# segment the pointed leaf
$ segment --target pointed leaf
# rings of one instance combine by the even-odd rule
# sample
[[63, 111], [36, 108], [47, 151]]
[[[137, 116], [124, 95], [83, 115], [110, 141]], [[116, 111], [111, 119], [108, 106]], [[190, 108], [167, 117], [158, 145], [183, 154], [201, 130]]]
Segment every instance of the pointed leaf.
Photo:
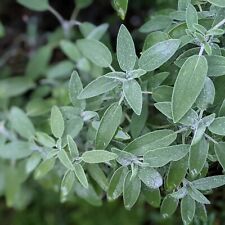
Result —
[[88, 188], [88, 183], [86, 175], [83, 168], [80, 164], [75, 163], [74, 166], [74, 171], [77, 178], [81, 184], [84, 188]]
[[188, 225], [191, 224], [192, 221], [194, 217], [195, 213], [195, 209], [196, 205], [194, 200], [188, 195], [186, 195], [181, 201], [181, 214], [182, 220], [184, 224], [184, 225]]
[[212, 133], [219, 135], [225, 136], [225, 117], [219, 117], [215, 119], [208, 128]]
[[56, 138], [58, 138], [62, 137], [64, 130], [64, 120], [62, 114], [60, 110], [57, 106], [53, 106], [51, 112], [51, 116], [50, 120], [51, 124], [51, 130], [53, 134]]

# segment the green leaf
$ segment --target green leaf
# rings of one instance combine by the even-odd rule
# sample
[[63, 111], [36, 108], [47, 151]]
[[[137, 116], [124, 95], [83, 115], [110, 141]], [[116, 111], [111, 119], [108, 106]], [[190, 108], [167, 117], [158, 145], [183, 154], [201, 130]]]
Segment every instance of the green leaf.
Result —
[[84, 152], [81, 157], [82, 160], [87, 163], [100, 163], [109, 162], [111, 160], [115, 160], [117, 157], [118, 156], [114, 153], [102, 150], [92, 150], [90, 151]]
[[100, 25], [95, 28], [88, 34], [87, 39], [91, 39], [100, 40], [103, 36], [107, 30], [109, 26], [108, 24], [102, 24]]
[[219, 176], [214, 176], [203, 178], [201, 178], [192, 182], [192, 183], [195, 188], [199, 190], [204, 191], [212, 189], [225, 185], [225, 175], [217, 175]]
[[141, 69], [135, 69], [137, 70], [132, 70], [128, 72], [127, 73], [127, 78], [129, 79], [133, 79], [138, 78], [146, 74], [147, 72], [145, 70]]
[[139, 60], [139, 64], [140, 68], [145, 70], [148, 71], [152, 71], [158, 68], [170, 59], [175, 53], [178, 49], [180, 44], [180, 40], [174, 39], [170, 39], [156, 44], [150, 48], [145, 51], [144, 51]]
[[18, 3], [32, 10], [41, 11], [49, 10], [48, 9], [49, 7], [48, 0], [17, 0]]
[[130, 210], [136, 202], [137, 201], [140, 194], [141, 188], [141, 182], [138, 176], [132, 176], [132, 172], [130, 171], [126, 176], [123, 187], [123, 195], [124, 205], [126, 209]]
[[79, 164], [75, 163], [74, 166], [74, 171], [77, 178], [81, 184], [84, 188], [88, 188], [88, 181], [85, 173], [83, 167]]
[[212, 133], [219, 135], [225, 136], [225, 117], [219, 117], [215, 119], [208, 128]]
[[194, 24], [198, 24], [198, 16], [197, 12], [195, 8], [192, 4], [188, 4], [186, 11], [186, 21], [188, 29], [193, 30], [191, 31], [195, 31], [195, 30], [193, 26]]
[[196, 104], [198, 108], [202, 110], [206, 110], [208, 107], [208, 106], [213, 104], [215, 95], [215, 88], [213, 83], [211, 79], [207, 77], [206, 78], [205, 83], [203, 88], [200, 94], [196, 100]]
[[108, 67], [111, 65], [112, 61], [112, 56], [108, 48], [102, 43], [96, 40], [90, 39], [81, 39], [83, 40], [78, 40], [77, 43], [79, 49], [86, 58], [87, 58], [93, 63], [100, 67]]
[[105, 112], [100, 122], [96, 137], [96, 148], [99, 149], [105, 149], [108, 145], [112, 139], [115, 134], [118, 127], [121, 121], [122, 115], [122, 107], [117, 103], [113, 103]]
[[21, 136], [27, 139], [30, 139], [34, 137], [35, 133], [35, 129], [32, 123], [25, 113], [20, 109], [16, 107], [13, 107], [10, 112], [9, 117], [11, 124], [12, 128]]
[[225, 57], [223, 56], [216, 55], [212, 55], [210, 56], [206, 56], [206, 58], [208, 62], [208, 76], [216, 77], [219, 76], [225, 75]]
[[54, 168], [55, 162], [56, 161], [55, 158], [51, 158], [49, 159], [44, 160], [40, 165], [39, 163], [39, 165], [36, 169], [34, 175], [35, 179], [39, 179], [43, 177], [50, 171]]
[[76, 144], [72, 137], [69, 135], [67, 135], [67, 139], [68, 147], [71, 157], [74, 158], [79, 157], [79, 152]]
[[60, 151], [59, 149], [58, 156], [58, 157], [61, 163], [68, 169], [73, 170], [74, 168], [72, 162], [68, 156], [65, 150], [61, 149]]
[[202, 193], [192, 186], [190, 186], [190, 189], [189, 187], [188, 192], [192, 199], [200, 203], [205, 204], [210, 204], [210, 202]]
[[87, 7], [94, 1], [92, 0], [76, 0], [75, 3], [76, 3], [76, 7], [79, 7], [77, 8], [82, 9]]
[[128, 0], [115, 0], [113, 1], [114, 7], [116, 10], [119, 16], [122, 20], [124, 20], [126, 15], [128, 4]]
[[119, 85], [119, 81], [115, 79], [108, 78], [107, 76], [101, 76], [87, 85], [81, 92], [78, 97], [80, 99], [84, 99], [94, 97], [104, 93], [109, 92], [109, 91], [114, 89], [115, 87]]
[[36, 141], [42, 145], [46, 147], [50, 147], [49, 148], [55, 147], [56, 144], [54, 139], [50, 136], [47, 134], [43, 132], [36, 132]]
[[130, 152], [136, 155], [142, 155], [151, 150], [157, 149], [157, 148], [169, 146], [172, 142], [176, 139], [177, 135], [174, 131], [165, 129], [163, 130], [159, 130], [148, 133], [140, 137], [135, 139], [130, 143], [127, 146], [124, 150], [125, 151]]
[[108, 180], [103, 171], [98, 164], [89, 164], [87, 168], [90, 175], [96, 182], [104, 191], [107, 191], [108, 187]]
[[39, 164], [41, 160], [41, 156], [38, 152], [34, 152], [26, 161], [26, 164], [25, 169], [27, 174], [31, 173], [38, 165]]
[[117, 39], [117, 57], [120, 67], [123, 71], [129, 71], [133, 69], [135, 65], [137, 57], [136, 55], [134, 43], [132, 38], [129, 32], [125, 26], [124, 25], [120, 25], [122, 26], [120, 27]]
[[15, 139], [15, 141], [8, 143], [4, 145], [0, 145], [0, 158], [5, 159], [16, 160], [25, 158], [32, 154], [32, 146], [30, 143], [21, 141], [16, 141]]
[[144, 194], [145, 199], [148, 203], [149, 204], [154, 207], [157, 208], [160, 206], [161, 200], [161, 196], [159, 188], [155, 189], [147, 188], [149, 187], [145, 186], [144, 187], [142, 190], [143, 196]]
[[175, 83], [172, 98], [172, 110], [173, 118], [174, 122], [178, 122], [190, 109], [196, 100], [202, 89], [204, 85], [204, 83], [207, 73], [208, 67], [207, 62], [204, 56], [200, 56], [194, 55], [187, 59], [183, 65], [179, 73]]
[[178, 145], [175, 145], [166, 147], [158, 148], [154, 150], [150, 150], [144, 154], [144, 162], [149, 163], [150, 166], [153, 167], [161, 167], [167, 164], [168, 162], [173, 161], [177, 161], [183, 158], [188, 152], [190, 148], [190, 145], [182, 144]]
[[188, 163], [187, 156], [177, 161], [171, 162], [169, 168], [166, 180], [166, 189], [169, 191], [171, 191], [180, 186], [181, 183], [185, 177], [187, 172], [188, 167]]
[[208, 2], [216, 6], [224, 8], [225, 7], [225, 3], [224, 0], [207, 0]]
[[198, 218], [202, 221], [206, 223], [208, 219], [207, 218], [207, 213], [206, 208], [204, 204], [197, 203], [196, 206], [196, 214], [197, 218]]
[[76, 62], [77, 61], [81, 58], [80, 52], [78, 50], [77, 46], [70, 41], [66, 40], [61, 40], [60, 43], [60, 47], [64, 54], [71, 60]]
[[158, 87], [157, 87], [152, 90], [152, 98], [155, 100], [153, 101], [160, 102], [164, 102], [171, 101], [171, 100], [173, 89], [171, 86], [162, 85]]
[[75, 179], [74, 174], [74, 172], [69, 170], [69, 171], [66, 172], [63, 177], [61, 184], [61, 200], [64, 201], [70, 192], [72, 190]]
[[152, 189], [156, 189], [162, 186], [163, 182], [161, 175], [160, 176], [159, 172], [152, 168], [148, 167], [142, 167], [144, 168], [140, 168], [138, 172], [138, 176], [143, 183], [148, 187]]
[[62, 137], [64, 130], [64, 120], [62, 114], [60, 110], [57, 106], [53, 106], [51, 112], [50, 125], [51, 123], [51, 130], [53, 134], [56, 138], [58, 138]]
[[181, 214], [182, 220], [184, 224], [184, 225], [188, 225], [191, 224], [192, 221], [194, 217], [195, 213], [195, 209], [196, 205], [194, 200], [188, 195], [186, 195], [181, 201]]
[[191, 146], [189, 157], [189, 170], [192, 177], [196, 177], [202, 170], [206, 161], [208, 154], [209, 147], [209, 143], [204, 139], [206, 138], [202, 138], [196, 145]]
[[125, 98], [127, 101], [129, 105], [137, 115], [140, 115], [142, 110], [142, 91], [140, 86], [136, 80], [132, 79], [133, 80], [124, 81], [123, 84], [123, 91]]
[[123, 191], [123, 186], [125, 178], [128, 172], [128, 168], [126, 167], [121, 166], [116, 170], [111, 178], [109, 186], [107, 193], [107, 198], [110, 200], [114, 200], [118, 198], [121, 195]]
[[72, 104], [75, 108], [79, 108], [82, 112], [85, 109], [86, 105], [85, 101], [83, 100], [78, 99], [78, 95], [82, 92], [83, 88], [83, 86], [79, 76], [77, 72], [75, 71], [74, 71], [71, 76], [69, 83], [69, 94], [70, 100]]
[[163, 199], [160, 210], [161, 215], [165, 218], [172, 216], [175, 212], [177, 208], [179, 202], [178, 200], [174, 198], [169, 195], [168, 195]]
[[217, 144], [214, 144], [214, 149], [218, 160], [220, 164], [223, 168], [224, 171], [225, 169], [225, 143], [223, 142], [221, 142]]

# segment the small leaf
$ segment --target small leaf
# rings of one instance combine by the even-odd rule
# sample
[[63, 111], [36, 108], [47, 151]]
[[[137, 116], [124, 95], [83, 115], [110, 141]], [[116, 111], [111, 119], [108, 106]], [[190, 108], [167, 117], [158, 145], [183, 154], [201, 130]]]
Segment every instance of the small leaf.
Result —
[[82, 160], [87, 163], [99, 163], [110, 162], [108, 161], [113, 160], [117, 158], [117, 155], [114, 153], [102, 150], [93, 150], [85, 152], [84, 152], [82, 156], [81, 157]]
[[60, 43], [60, 47], [63, 52], [67, 57], [73, 61], [78, 61], [81, 57], [80, 53], [77, 48], [75, 44], [70, 41], [66, 40], [61, 40]]
[[52, 137], [47, 134], [43, 132], [36, 132], [36, 141], [42, 145], [46, 147], [52, 148], [53, 147], [56, 145], [55, 141]]
[[209, 200], [205, 197], [202, 193], [192, 186], [190, 186], [190, 189], [189, 187], [188, 192], [192, 199], [200, 203], [205, 204], [210, 204]]
[[48, 0], [17, 0], [18, 3], [32, 10], [41, 11], [49, 10], [48, 9], [49, 7]]
[[215, 119], [208, 128], [212, 133], [219, 135], [225, 136], [225, 117], [219, 117]]
[[207, 62], [204, 56], [198, 56], [194, 55], [187, 59], [183, 65], [179, 73], [175, 83], [172, 98], [172, 108], [173, 120], [174, 122], [178, 122], [190, 109], [196, 100], [202, 89], [204, 85], [204, 83], [207, 73], [208, 67]]
[[225, 169], [225, 143], [223, 142], [221, 142], [217, 144], [214, 144], [214, 149], [218, 160], [220, 164], [223, 168], [224, 171]]
[[188, 152], [190, 148], [190, 145], [182, 144], [178, 145], [177, 145], [160, 148], [146, 152], [144, 155], [144, 162], [149, 163], [150, 166], [153, 167], [161, 167], [167, 164], [168, 162], [173, 161], [177, 161], [183, 158]]
[[179, 202], [178, 200], [174, 198], [169, 195], [168, 195], [163, 199], [160, 210], [161, 215], [165, 218], [172, 216], [175, 212], [177, 208]]
[[130, 171], [126, 176], [123, 187], [123, 195], [124, 205], [126, 209], [130, 210], [136, 202], [137, 201], [140, 194], [141, 188], [141, 182], [138, 176], [132, 176], [132, 174]]
[[129, 32], [125, 26], [124, 25], [120, 25], [122, 26], [120, 27], [117, 39], [117, 57], [120, 67], [123, 71], [129, 71], [133, 69], [135, 65], [137, 57], [136, 55], [134, 43], [132, 38]]
[[136, 80], [132, 79], [133, 80], [125, 81], [123, 83], [123, 91], [125, 98], [127, 101], [129, 105], [137, 115], [140, 115], [142, 110], [142, 91], [140, 86]]
[[147, 202], [147, 203], [156, 208], [158, 208], [160, 206], [161, 200], [161, 196], [159, 188], [155, 189], [147, 188], [149, 187], [145, 186], [144, 187], [142, 190], [143, 196], [144, 194], [145, 199]]
[[195, 213], [195, 209], [196, 205], [194, 200], [188, 195], [186, 195], [181, 201], [181, 214], [182, 220], [185, 225], [187, 225], [191, 224], [192, 221], [194, 217]]
[[172, 142], [176, 139], [177, 135], [174, 131], [166, 129], [162, 130], [159, 130], [151, 132], [148, 133], [140, 137], [135, 139], [130, 143], [128, 144], [126, 148], [124, 148], [124, 151], [130, 152], [136, 155], [142, 155], [151, 150], [157, 149], [157, 148], [169, 146]]
[[77, 43], [79, 49], [86, 58], [87, 58], [93, 63], [100, 67], [108, 67], [111, 65], [112, 61], [112, 57], [111, 53], [107, 47], [102, 43], [96, 40], [92, 39], [81, 39], [83, 40], [78, 40]]
[[74, 171], [77, 178], [81, 184], [84, 188], [88, 188], [88, 183], [86, 175], [83, 168], [80, 164], [75, 163], [74, 166]]
[[62, 114], [60, 110], [57, 106], [53, 106], [51, 112], [51, 116], [50, 120], [51, 124], [51, 130], [53, 134], [56, 138], [58, 138], [62, 137], [64, 130], [64, 120]]
[[208, 72], [208, 76], [216, 77], [219, 76], [225, 75], [225, 57], [223, 56], [216, 55], [212, 55], [210, 56], [206, 56], [206, 58], [208, 62], [208, 68], [209, 66]]
[[64, 201], [71, 190], [73, 186], [75, 180], [74, 176], [74, 172], [72, 171], [67, 171], [64, 175], [62, 180], [61, 187], [61, 200]]
[[114, 6], [118, 14], [122, 20], [124, 20], [126, 15], [128, 4], [128, 0], [115, 0], [113, 1], [114, 5]]
[[119, 81], [115, 79], [111, 79], [106, 76], [101, 76], [87, 85], [81, 92], [78, 97], [78, 99], [84, 99], [94, 97], [99, 95], [110, 91], [114, 89], [115, 87], [119, 85]]
[[148, 167], [142, 167], [144, 168], [140, 168], [138, 172], [138, 176], [144, 184], [148, 187], [152, 189], [156, 189], [162, 186], [163, 182], [161, 175], [160, 176], [159, 172], [152, 168]]
[[107, 193], [107, 198], [110, 200], [114, 200], [116, 199], [122, 194], [123, 190], [123, 186], [125, 178], [128, 172], [128, 169], [129, 168], [121, 166], [123, 167], [120, 167], [116, 170], [111, 178], [109, 186]]
[[150, 48], [145, 51], [144, 51], [139, 60], [139, 64], [140, 68], [145, 70], [148, 71], [152, 71], [158, 68], [170, 59], [175, 53], [178, 49], [180, 44], [180, 40], [174, 39], [170, 39], [156, 44]]
[[197, 12], [195, 8], [192, 4], [188, 4], [186, 12], [186, 21], [188, 29], [192, 30], [190, 31], [195, 31], [195, 30], [193, 26], [195, 25], [193, 24], [198, 24], [198, 16]]
[[36, 178], [34, 179], [39, 179], [46, 175], [49, 171], [53, 169], [55, 164], [55, 158], [51, 158], [49, 159], [44, 160], [40, 165], [39, 163], [39, 165], [35, 171], [34, 177]]
[[74, 168], [72, 162], [69, 158], [66, 152], [65, 153], [65, 149], [64, 151], [63, 149], [58, 152], [58, 157], [61, 163], [68, 169], [73, 170]]
[[20, 109], [16, 107], [13, 107], [10, 112], [9, 117], [12, 127], [19, 135], [27, 139], [28, 139], [32, 138], [35, 134], [35, 129], [32, 123], [25, 113]]
[[207, 213], [206, 208], [204, 204], [197, 203], [196, 206], [196, 214], [197, 218], [198, 218], [202, 221], [206, 223], [207, 221]]
[[105, 149], [108, 145], [115, 134], [118, 127], [121, 121], [122, 115], [122, 107], [117, 103], [113, 103], [105, 112], [100, 122], [96, 137], [96, 148], [99, 149]]
[[214, 176], [203, 178], [201, 178], [192, 182], [192, 184], [195, 188], [199, 190], [204, 191], [212, 189], [225, 185], [225, 175], [217, 175], [219, 176]]
[[192, 177], [196, 177], [202, 170], [206, 161], [208, 155], [209, 143], [204, 139], [206, 138], [202, 138], [196, 145], [191, 146], [189, 157], [189, 167], [190, 173]]
[[67, 139], [68, 147], [71, 157], [75, 158], [78, 157], [79, 157], [79, 152], [76, 144], [72, 137], [69, 135], [67, 135]]

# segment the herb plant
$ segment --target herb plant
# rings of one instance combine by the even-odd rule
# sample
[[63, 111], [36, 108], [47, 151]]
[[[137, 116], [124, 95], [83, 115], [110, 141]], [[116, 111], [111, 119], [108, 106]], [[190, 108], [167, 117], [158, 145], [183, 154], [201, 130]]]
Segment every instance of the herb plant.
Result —
[[[163, 217], [170, 217], [179, 207], [183, 224], [187, 225], [192, 223], [207, 222], [206, 206], [210, 203], [208, 196], [216, 188], [225, 185], [225, 176], [223, 172], [225, 168], [225, 78], [225, 0], [179, 0], [177, 10], [163, 11], [155, 15], [139, 28], [139, 34], [143, 41], [143, 49], [136, 48], [131, 34], [125, 25], [121, 25], [118, 32], [115, 52], [106, 33], [109, 24], [95, 26], [91, 23], [76, 21], [77, 12], [91, 4], [92, 0], [76, 1], [76, 7], [70, 20], [66, 20], [49, 4], [48, 0], [16, 0], [22, 5], [32, 10], [51, 12], [58, 20], [62, 28], [49, 36], [45, 44], [39, 48], [29, 59], [24, 76], [3, 78], [0, 82], [1, 121], [0, 128], [0, 193], [4, 194], [8, 206], [18, 208], [25, 206], [30, 201], [27, 192], [29, 188], [28, 180], [31, 176], [42, 186], [59, 192], [62, 203], [68, 200], [73, 194], [96, 206], [101, 205], [104, 195], [110, 202], [122, 196], [125, 208], [130, 210], [141, 196], [154, 207], [158, 207]], [[128, 0], [115, 0], [113, 4], [120, 17], [124, 20], [128, 5]], [[53, 65], [50, 61], [54, 49], [61, 50], [66, 59]], [[4, 26], [0, 24], [0, 36], [4, 35]], [[212, 174], [212, 166], [219, 165], [217, 171]]]

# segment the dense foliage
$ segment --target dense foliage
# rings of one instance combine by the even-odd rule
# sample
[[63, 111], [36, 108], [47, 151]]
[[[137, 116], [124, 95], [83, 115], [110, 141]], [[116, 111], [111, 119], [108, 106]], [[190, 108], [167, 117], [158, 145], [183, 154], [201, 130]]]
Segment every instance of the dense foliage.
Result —
[[[183, 224], [207, 224], [207, 214], [206, 205], [210, 204], [208, 196], [225, 184], [225, 176], [222, 172], [225, 168], [225, 47], [225, 0], [179, 0], [177, 10], [167, 9], [155, 13], [136, 31], [131, 34], [125, 24], [120, 26], [115, 43], [110, 41], [110, 37], [107, 32], [109, 25], [105, 23], [98, 26], [77, 20], [77, 13], [92, 4], [91, 0], [77, 0], [75, 9], [69, 19], [63, 18], [50, 4], [47, 0], [17, 0], [18, 3], [39, 13], [46, 11], [53, 14], [59, 22], [59, 28], [45, 37], [44, 43], [40, 41], [41, 45], [36, 46], [36, 29], [32, 24], [28, 26], [29, 39], [26, 39], [31, 49], [28, 62], [22, 76], [12, 76], [12, 72], [2, 57], [1, 63], [0, 98], [0, 192], [5, 198], [7, 206], [18, 209], [25, 208], [35, 195], [33, 192], [34, 184], [58, 193], [62, 203], [78, 197], [95, 206], [101, 206], [102, 201], [113, 201], [122, 196], [125, 209], [129, 210], [139, 201], [142, 205], [146, 203], [159, 209], [163, 218], [171, 217], [179, 209]], [[114, 0], [113, 5], [119, 17], [125, 19], [128, 8], [128, 0]], [[4, 26], [0, 24], [0, 37], [4, 37]], [[64, 55], [62, 60], [55, 59], [56, 52]]]

